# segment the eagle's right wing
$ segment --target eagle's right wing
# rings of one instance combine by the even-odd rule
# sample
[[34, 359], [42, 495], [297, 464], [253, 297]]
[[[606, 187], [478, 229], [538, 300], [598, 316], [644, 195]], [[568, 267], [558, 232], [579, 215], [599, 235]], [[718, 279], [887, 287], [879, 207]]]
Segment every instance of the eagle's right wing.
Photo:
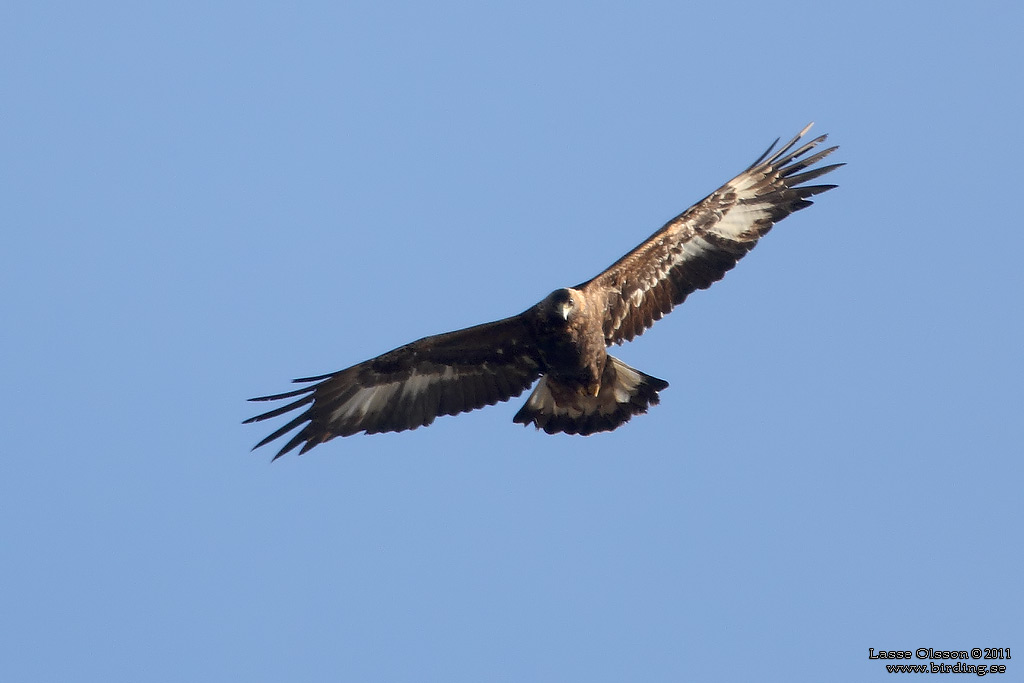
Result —
[[316, 383], [290, 392], [250, 399], [254, 401], [269, 401], [300, 397], [295, 401], [249, 419], [245, 423], [266, 420], [308, 405], [302, 413], [258, 443], [255, 450], [307, 422], [273, 457], [278, 458], [305, 442], [299, 454], [336, 436], [406, 430], [428, 425], [441, 415], [453, 415], [517, 397], [540, 376], [535, 346], [528, 326], [521, 315], [498, 321], [421, 339], [339, 372], [294, 381]]
[[843, 164], [834, 164], [803, 171], [831, 154], [837, 147], [826, 148], [810, 156], [802, 158], [827, 137], [822, 135], [790, 152], [811, 126], [807, 125], [794, 139], [770, 156], [774, 144], [744, 172], [669, 222], [651, 237], [598, 276], [580, 286], [591, 300], [599, 302], [606, 312], [604, 331], [607, 344], [627, 342], [640, 334], [696, 290], [706, 288], [723, 277], [771, 228], [774, 223], [811, 204], [810, 197], [836, 187], [832, 185], [804, 185]]

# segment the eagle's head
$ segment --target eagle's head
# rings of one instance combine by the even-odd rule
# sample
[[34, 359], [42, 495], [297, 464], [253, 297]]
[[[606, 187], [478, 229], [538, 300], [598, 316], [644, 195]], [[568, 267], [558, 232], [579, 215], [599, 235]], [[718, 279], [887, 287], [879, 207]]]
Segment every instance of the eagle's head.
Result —
[[579, 291], [567, 288], [563, 288], [553, 291], [542, 303], [542, 309], [546, 315], [555, 320], [566, 322], [579, 310], [583, 303], [582, 295]]

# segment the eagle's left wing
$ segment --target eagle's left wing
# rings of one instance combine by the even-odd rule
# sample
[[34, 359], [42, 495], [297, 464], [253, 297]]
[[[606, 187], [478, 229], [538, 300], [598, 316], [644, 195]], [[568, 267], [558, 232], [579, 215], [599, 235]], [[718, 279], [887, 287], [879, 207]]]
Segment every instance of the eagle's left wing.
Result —
[[810, 197], [836, 187], [832, 185], [803, 185], [843, 164], [836, 164], [803, 171], [823, 159], [837, 148], [831, 147], [805, 157], [816, 146], [826, 139], [825, 134], [793, 150], [810, 128], [810, 124], [791, 141], [773, 154], [774, 144], [745, 171], [668, 223], [646, 241], [595, 278], [579, 286], [589, 298], [603, 304], [606, 311], [604, 330], [607, 345], [629, 341], [644, 331], [695, 290], [706, 288], [723, 277], [777, 222], [793, 212], [811, 205]]
[[314, 384], [290, 392], [251, 399], [256, 402], [298, 398], [293, 402], [246, 420], [250, 423], [269, 419], [309, 405], [302, 413], [258, 443], [254, 450], [303, 425], [273, 458], [278, 458], [304, 442], [300, 454], [336, 436], [406, 430], [428, 425], [441, 415], [453, 415], [517, 397], [541, 375], [531, 331], [521, 315], [498, 321], [421, 339], [339, 372], [295, 380]]

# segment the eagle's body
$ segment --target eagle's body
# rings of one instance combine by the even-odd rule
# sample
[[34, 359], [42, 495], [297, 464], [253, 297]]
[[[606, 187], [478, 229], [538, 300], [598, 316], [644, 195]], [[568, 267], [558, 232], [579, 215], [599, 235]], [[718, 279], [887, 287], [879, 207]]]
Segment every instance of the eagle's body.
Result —
[[744, 172], [674, 219], [596, 278], [571, 288], [560, 289], [517, 316], [453, 332], [427, 337], [336, 373], [294, 381], [316, 383], [290, 392], [253, 399], [259, 401], [297, 398], [293, 402], [245, 421], [254, 423], [309, 405], [306, 410], [256, 445], [261, 446], [302, 425], [274, 458], [302, 444], [301, 453], [336, 436], [406, 430], [431, 424], [438, 415], [453, 415], [517, 396], [541, 379], [514, 420], [553, 433], [587, 434], [611, 430], [658, 403], [658, 393], [669, 384], [634, 369], [605, 352], [608, 346], [632, 340], [697, 289], [707, 288], [735, 265], [778, 220], [811, 204], [810, 197], [835, 185], [803, 185], [842, 164], [807, 169], [837, 148], [833, 147], [804, 156], [825, 139], [823, 135], [790, 152], [810, 127], [769, 157], [774, 145]]
[[657, 392], [667, 387], [668, 383], [635, 370], [607, 353], [607, 341], [603, 330], [604, 302], [583, 289], [569, 288], [555, 291], [540, 303], [523, 314], [530, 322], [541, 363], [542, 379], [514, 420], [527, 425], [532, 423], [550, 433], [589, 434], [613, 429], [658, 401]]

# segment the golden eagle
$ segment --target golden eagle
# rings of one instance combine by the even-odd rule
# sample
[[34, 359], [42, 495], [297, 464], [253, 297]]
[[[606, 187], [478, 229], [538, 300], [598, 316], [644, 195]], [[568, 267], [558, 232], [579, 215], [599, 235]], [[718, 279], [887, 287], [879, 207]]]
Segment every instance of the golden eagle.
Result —
[[430, 424], [440, 415], [454, 415], [513, 398], [541, 379], [513, 421], [553, 432], [587, 435], [616, 428], [660, 401], [658, 395], [669, 383], [632, 368], [606, 353], [606, 347], [634, 339], [694, 291], [706, 288], [723, 277], [780, 219], [812, 204], [809, 198], [837, 186], [804, 184], [842, 165], [811, 167], [837, 149], [833, 146], [807, 155], [827, 137], [823, 135], [796, 147], [811, 125], [773, 154], [778, 139], [746, 170], [671, 221], [597, 277], [574, 287], [559, 289], [519, 315], [457, 331], [426, 337], [339, 372], [293, 380], [310, 385], [289, 392], [249, 399], [255, 401], [296, 400], [245, 421], [252, 424], [307, 406], [303, 412], [259, 442], [256, 449], [302, 426], [274, 457], [280, 457], [303, 443], [300, 454], [335, 437], [412, 429]]

